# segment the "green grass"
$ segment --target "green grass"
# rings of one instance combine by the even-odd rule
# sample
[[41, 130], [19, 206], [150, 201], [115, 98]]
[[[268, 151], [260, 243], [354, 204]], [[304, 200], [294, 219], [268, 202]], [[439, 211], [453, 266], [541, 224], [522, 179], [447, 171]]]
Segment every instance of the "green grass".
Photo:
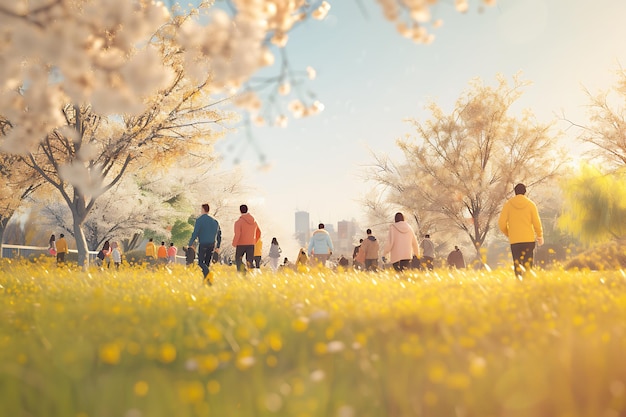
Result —
[[216, 266], [213, 287], [203, 286], [199, 269], [179, 267], [156, 270], [137, 268], [83, 272], [74, 268], [58, 268], [46, 258], [34, 263], [3, 261], [0, 271], [0, 416], [23, 417], [296, 416], [452, 416], [618, 416], [626, 413], [626, 278], [622, 271], [589, 272], [537, 271], [519, 283], [507, 269], [489, 272], [436, 270], [432, 273], [405, 274], [315, 270], [239, 275], [231, 268]]

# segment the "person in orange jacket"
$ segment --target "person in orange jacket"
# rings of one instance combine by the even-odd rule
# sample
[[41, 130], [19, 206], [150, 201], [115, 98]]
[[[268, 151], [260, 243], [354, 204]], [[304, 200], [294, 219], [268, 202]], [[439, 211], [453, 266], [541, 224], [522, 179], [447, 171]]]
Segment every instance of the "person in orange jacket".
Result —
[[524, 184], [519, 183], [514, 188], [515, 196], [508, 200], [504, 205], [498, 221], [498, 225], [503, 234], [509, 238], [514, 267], [515, 274], [517, 278], [521, 278], [524, 268], [532, 268], [533, 264], [533, 254], [535, 247], [535, 241], [539, 247], [543, 244], [543, 233], [542, 224], [535, 203], [526, 197], [526, 188]]
[[244, 204], [240, 206], [240, 211], [241, 215], [234, 225], [234, 234], [232, 246], [236, 248], [235, 255], [235, 262], [238, 271], [245, 273], [246, 269], [243, 263], [243, 255], [245, 254], [248, 268], [252, 268], [252, 263], [254, 256], [254, 251], [255, 245], [261, 236], [261, 231], [255, 219], [248, 211], [248, 206]]
[[167, 249], [163, 240], [157, 250], [157, 259], [158, 263], [162, 264], [166, 264], [168, 258]]

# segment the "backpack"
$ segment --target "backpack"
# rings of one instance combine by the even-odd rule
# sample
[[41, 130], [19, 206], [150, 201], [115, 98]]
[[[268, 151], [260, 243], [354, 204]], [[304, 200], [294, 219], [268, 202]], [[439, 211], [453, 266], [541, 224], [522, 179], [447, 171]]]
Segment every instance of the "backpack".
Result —
[[104, 251], [102, 250], [98, 252], [97, 257], [98, 259], [103, 260], [104, 260], [105, 256]]

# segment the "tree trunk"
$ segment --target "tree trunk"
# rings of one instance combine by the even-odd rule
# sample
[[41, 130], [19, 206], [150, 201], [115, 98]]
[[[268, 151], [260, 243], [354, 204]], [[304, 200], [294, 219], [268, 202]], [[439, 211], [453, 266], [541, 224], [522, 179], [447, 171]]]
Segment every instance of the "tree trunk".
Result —
[[87, 270], [89, 266], [89, 261], [87, 240], [83, 229], [83, 225], [88, 214], [88, 209], [85, 203], [85, 196], [76, 189], [74, 189], [74, 197], [70, 208], [72, 213], [73, 226], [74, 236], [76, 243], [78, 254], [78, 265], [84, 269], [82, 270]]
[[6, 228], [10, 219], [4, 216], [0, 216], [0, 244], [4, 243], [3, 239]]
[[139, 247], [139, 245], [141, 242], [141, 238], [143, 237], [143, 233], [134, 233], [131, 239], [122, 239], [123, 251], [128, 252], [135, 249]]
[[[4, 221], [3, 221], [1, 222], [0, 223], [0, 251], [3, 251], [2, 246], [3, 242], [4, 232], [6, 228]], [[2, 253], [0, 253], [0, 258], [4, 256], [4, 254]]]
[[78, 265], [82, 267], [85, 270], [89, 268], [89, 263], [88, 248], [86, 238], [84, 232], [82, 228], [82, 222], [75, 216], [73, 216], [73, 227], [75, 240], [78, 253]]

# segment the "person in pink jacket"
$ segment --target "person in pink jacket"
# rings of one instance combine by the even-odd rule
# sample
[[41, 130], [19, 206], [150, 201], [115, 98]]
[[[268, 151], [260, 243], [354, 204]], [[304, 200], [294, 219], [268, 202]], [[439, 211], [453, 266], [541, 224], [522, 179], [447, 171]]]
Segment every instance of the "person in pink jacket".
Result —
[[236, 249], [235, 254], [235, 262], [238, 271], [245, 273], [246, 269], [243, 264], [243, 255], [246, 254], [246, 261], [248, 268], [252, 268], [252, 263], [254, 255], [254, 247], [261, 236], [261, 231], [255, 219], [248, 211], [248, 208], [245, 204], [240, 206], [241, 217], [234, 223], [234, 236], [232, 244]]
[[386, 244], [383, 251], [384, 254], [390, 254], [390, 261], [396, 271], [402, 271], [409, 268], [413, 255], [419, 256], [419, 247], [415, 233], [409, 224], [405, 222], [403, 214], [399, 212], [395, 214], [395, 222], [390, 226]]

